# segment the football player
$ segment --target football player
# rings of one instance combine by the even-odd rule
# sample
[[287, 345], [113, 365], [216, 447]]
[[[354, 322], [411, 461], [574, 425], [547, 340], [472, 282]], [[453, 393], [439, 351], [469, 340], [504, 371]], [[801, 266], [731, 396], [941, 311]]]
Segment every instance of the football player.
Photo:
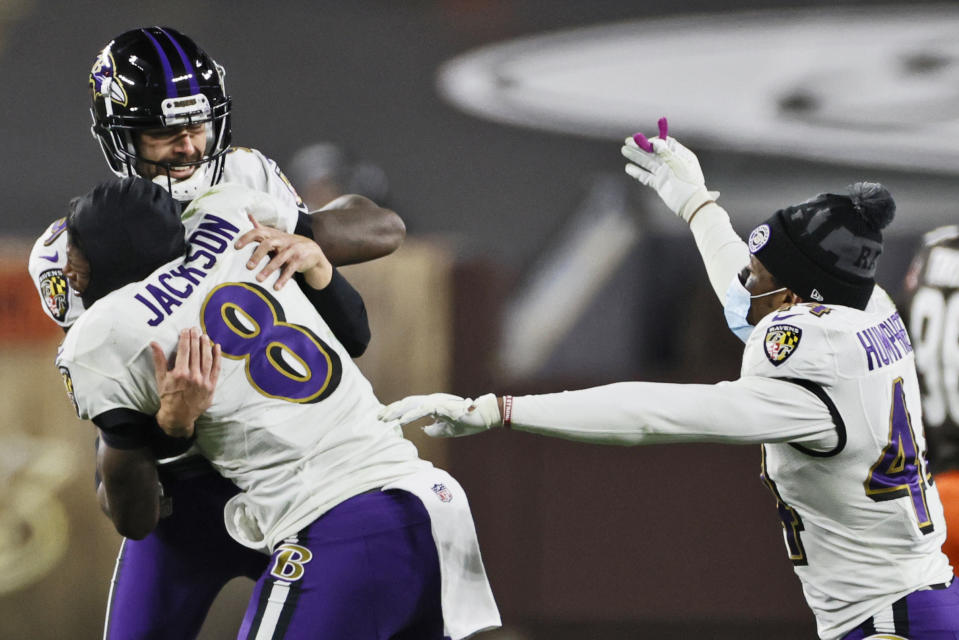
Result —
[[[169, 438], [197, 448], [219, 472], [243, 489], [226, 503], [225, 520], [230, 535], [246, 547], [273, 556], [257, 582], [240, 633], [240, 638], [403, 638], [423, 640], [459, 639], [500, 623], [485, 573], [466, 496], [454, 478], [418, 457], [415, 447], [396, 429], [387, 429], [376, 419], [381, 404], [312, 301], [334, 285], [332, 267], [318, 248], [299, 261], [295, 283], [284, 270], [256, 274], [249, 268], [271, 250], [278, 232], [265, 232], [256, 243], [242, 240], [259, 231], [246, 212], [257, 193], [242, 185], [218, 185], [196, 199], [181, 217], [169, 193], [153, 183], [130, 178], [100, 185], [81, 200], [68, 220], [71, 275], [78, 269], [88, 274], [85, 285], [72, 278], [89, 307], [67, 335], [58, 360], [81, 418], [92, 420], [106, 444], [100, 466], [111, 517], [120, 532], [140, 536], [157, 527], [160, 494], [154, 454], [144, 435], [155, 420]], [[171, 413], [167, 400], [180, 393], [166, 379], [187, 370], [201, 380], [193, 411]], [[175, 371], [169, 374], [165, 355], [176, 349]]]
[[948, 530], [943, 550], [949, 557], [955, 571], [959, 574], [959, 227], [951, 225], [930, 231], [924, 236], [922, 246], [913, 260], [905, 279], [906, 300], [903, 306], [914, 345], [923, 405], [923, 421], [926, 426], [930, 447], [930, 463], [944, 509]]
[[660, 137], [651, 141], [639, 134], [624, 147], [630, 175], [655, 189], [671, 210], [692, 225], [711, 280], [724, 306], [730, 328], [746, 342], [740, 379], [709, 385], [628, 382], [562, 393], [516, 397], [487, 394], [474, 400], [441, 394], [409, 397], [381, 411], [383, 421], [402, 425], [429, 415], [436, 421], [426, 432], [435, 436], [462, 436], [502, 427], [585, 442], [620, 445], [695, 442], [761, 444], [763, 480], [774, 498], [783, 526], [785, 547], [824, 640], [859, 640], [874, 633], [894, 633], [918, 640], [959, 636], [959, 586], [941, 546], [946, 534], [942, 506], [926, 465], [919, 387], [910, 340], [893, 302], [873, 281], [885, 226], [893, 219], [895, 205], [888, 191], [877, 183], [856, 183], [847, 194], [821, 194], [805, 202], [779, 210], [752, 231], [746, 244], [733, 232], [728, 216], [708, 190], [696, 156], [669, 136], [662, 121]]
[[[188, 36], [165, 26], [129, 30], [110, 41], [97, 55], [89, 77], [93, 132], [113, 173], [120, 177], [135, 176], [156, 182], [185, 204], [212, 184], [240, 183], [269, 196], [286, 221], [292, 215], [298, 235], [314, 238], [334, 266], [386, 256], [401, 244], [405, 231], [399, 216], [363, 197], [347, 194], [310, 215], [277, 164], [257, 150], [231, 146], [231, 100], [225, 89], [225, 71]], [[214, 597], [236, 575], [257, 579], [269, 558], [235, 543], [225, 532], [222, 516], [224, 502], [239, 491], [233, 484], [217, 475], [199, 455], [182, 455], [161, 463], [160, 477], [165, 494], [164, 509], [171, 511], [151, 534], [142, 540], [125, 539], [121, 546], [109, 596], [104, 638], [142, 637], [180, 639], [196, 637]], [[30, 255], [29, 270], [40, 294], [46, 314], [66, 331], [85, 310], [85, 303], [64, 277], [67, 257], [66, 217], [53, 223], [36, 242]], [[339, 302], [362, 315], [358, 324], [349, 317], [338, 327], [331, 312], [326, 315], [353, 356], [361, 352], [369, 338], [361, 299], [346, 289], [348, 296]], [[156, 438], [156, 453], [164, 458], [163, 440]]]

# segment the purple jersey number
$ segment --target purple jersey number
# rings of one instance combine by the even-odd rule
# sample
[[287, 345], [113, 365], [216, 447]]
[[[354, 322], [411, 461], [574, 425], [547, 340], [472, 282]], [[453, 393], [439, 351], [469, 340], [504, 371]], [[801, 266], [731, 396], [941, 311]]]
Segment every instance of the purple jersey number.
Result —
[[909, 412], [906, 405], [902, 378], [897, 378], [893, 384], [893, 401], [890, 414], [890, 432], [889, 441], [883, 450], [878, 460], [872, 466], [868, 477], [864, 484], [866, 493], [874, 501], [883, 501], [911, 497], [921, 533], [926, 534], [934, 531], [926, 500], [926, 478], [923, 472], [923, 454], [917, 446]]
[[253, 284], [233, 282], [220, 285], [209, 294], [200, 313], [203, 329], [213, 341], [221, 345], [223, 356], [233, 359], [245, 360], [247, 377], [253, 387], [262, 395], [298, 403], [313, 403], [328, 397], [339, 384], [342, 371], [341, 361], [335, 351], [306, 327], [286, 322], [283, 309], [279, 302], [263, 289]]

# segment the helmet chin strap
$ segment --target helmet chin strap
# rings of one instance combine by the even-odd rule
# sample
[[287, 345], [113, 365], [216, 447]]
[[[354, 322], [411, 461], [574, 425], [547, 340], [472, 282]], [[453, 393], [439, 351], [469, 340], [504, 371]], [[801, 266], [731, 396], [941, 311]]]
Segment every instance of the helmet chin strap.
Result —
[[201, 191], [210, 186], [207, 176], [209, 168], [209, 162], [202, 165], [197, 166], [193, 174], [188, 178], [181, 180], [175, 180], [170, 176], [168, 172], [164, 175], [160, 175], [153, 178], [153, 182], [168, 190], [175, 199], [181, 202], [188, 202], [194, 199]]

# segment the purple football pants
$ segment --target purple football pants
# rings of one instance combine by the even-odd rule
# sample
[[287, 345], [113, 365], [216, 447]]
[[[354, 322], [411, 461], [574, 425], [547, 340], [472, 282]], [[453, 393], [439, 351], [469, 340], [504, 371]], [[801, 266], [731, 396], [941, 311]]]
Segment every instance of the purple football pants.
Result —
[[239, 491], [237, 487], [208, 468], [192, 477], [164, 478], [164, 493], [172, 499], [173, 514], [160, 520], [156, 529], [143, 540], [123, 540], [111, 587], [104, 638], [108, 640], [191, 640], [197, 636], [214, 598], [228, 581], [241, 575], [257, 580], [266, 569], [270, 557], [237, 544], [226, 532], [223, 520], [224, 503]]
[[294, 536], [277, 546], [267, 570], [256, 585], [239, 634], [242, 640], [280, 639], [295, 640], [326, 638], [341, 640], [439, 640], [443, 638], [440, 567], [428, 513], [418, 497], [403, 491], [374, 491], [361, 494], [341, 503]]
[[[896, 601], [882, 617], [887, 620], [891, 620], [895, 627], [894, 633], [912, 640], [959, 640], [959, 579], [953, 579], [951, 585], [947, 588], [937, 584], [938, 588], [916, 591]], [[859, 640], [877, 632], [878, 614], [844, 636], [842, 640]], [[879, 633], [892, 631], [880, 629]]]

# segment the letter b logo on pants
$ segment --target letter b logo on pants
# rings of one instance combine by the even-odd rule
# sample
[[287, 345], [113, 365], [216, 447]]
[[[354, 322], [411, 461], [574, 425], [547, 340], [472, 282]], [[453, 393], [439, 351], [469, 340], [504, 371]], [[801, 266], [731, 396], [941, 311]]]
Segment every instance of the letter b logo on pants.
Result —
[[286, 543], [279, 546], [276, 555], [276, 560], [270, 572], [272, 576], [283, 580], [294, 581], [301, 579], [304, 574], [304, 565], [312, 560], [312, 554], [310, 550], [304, 547], [294, 544]]

